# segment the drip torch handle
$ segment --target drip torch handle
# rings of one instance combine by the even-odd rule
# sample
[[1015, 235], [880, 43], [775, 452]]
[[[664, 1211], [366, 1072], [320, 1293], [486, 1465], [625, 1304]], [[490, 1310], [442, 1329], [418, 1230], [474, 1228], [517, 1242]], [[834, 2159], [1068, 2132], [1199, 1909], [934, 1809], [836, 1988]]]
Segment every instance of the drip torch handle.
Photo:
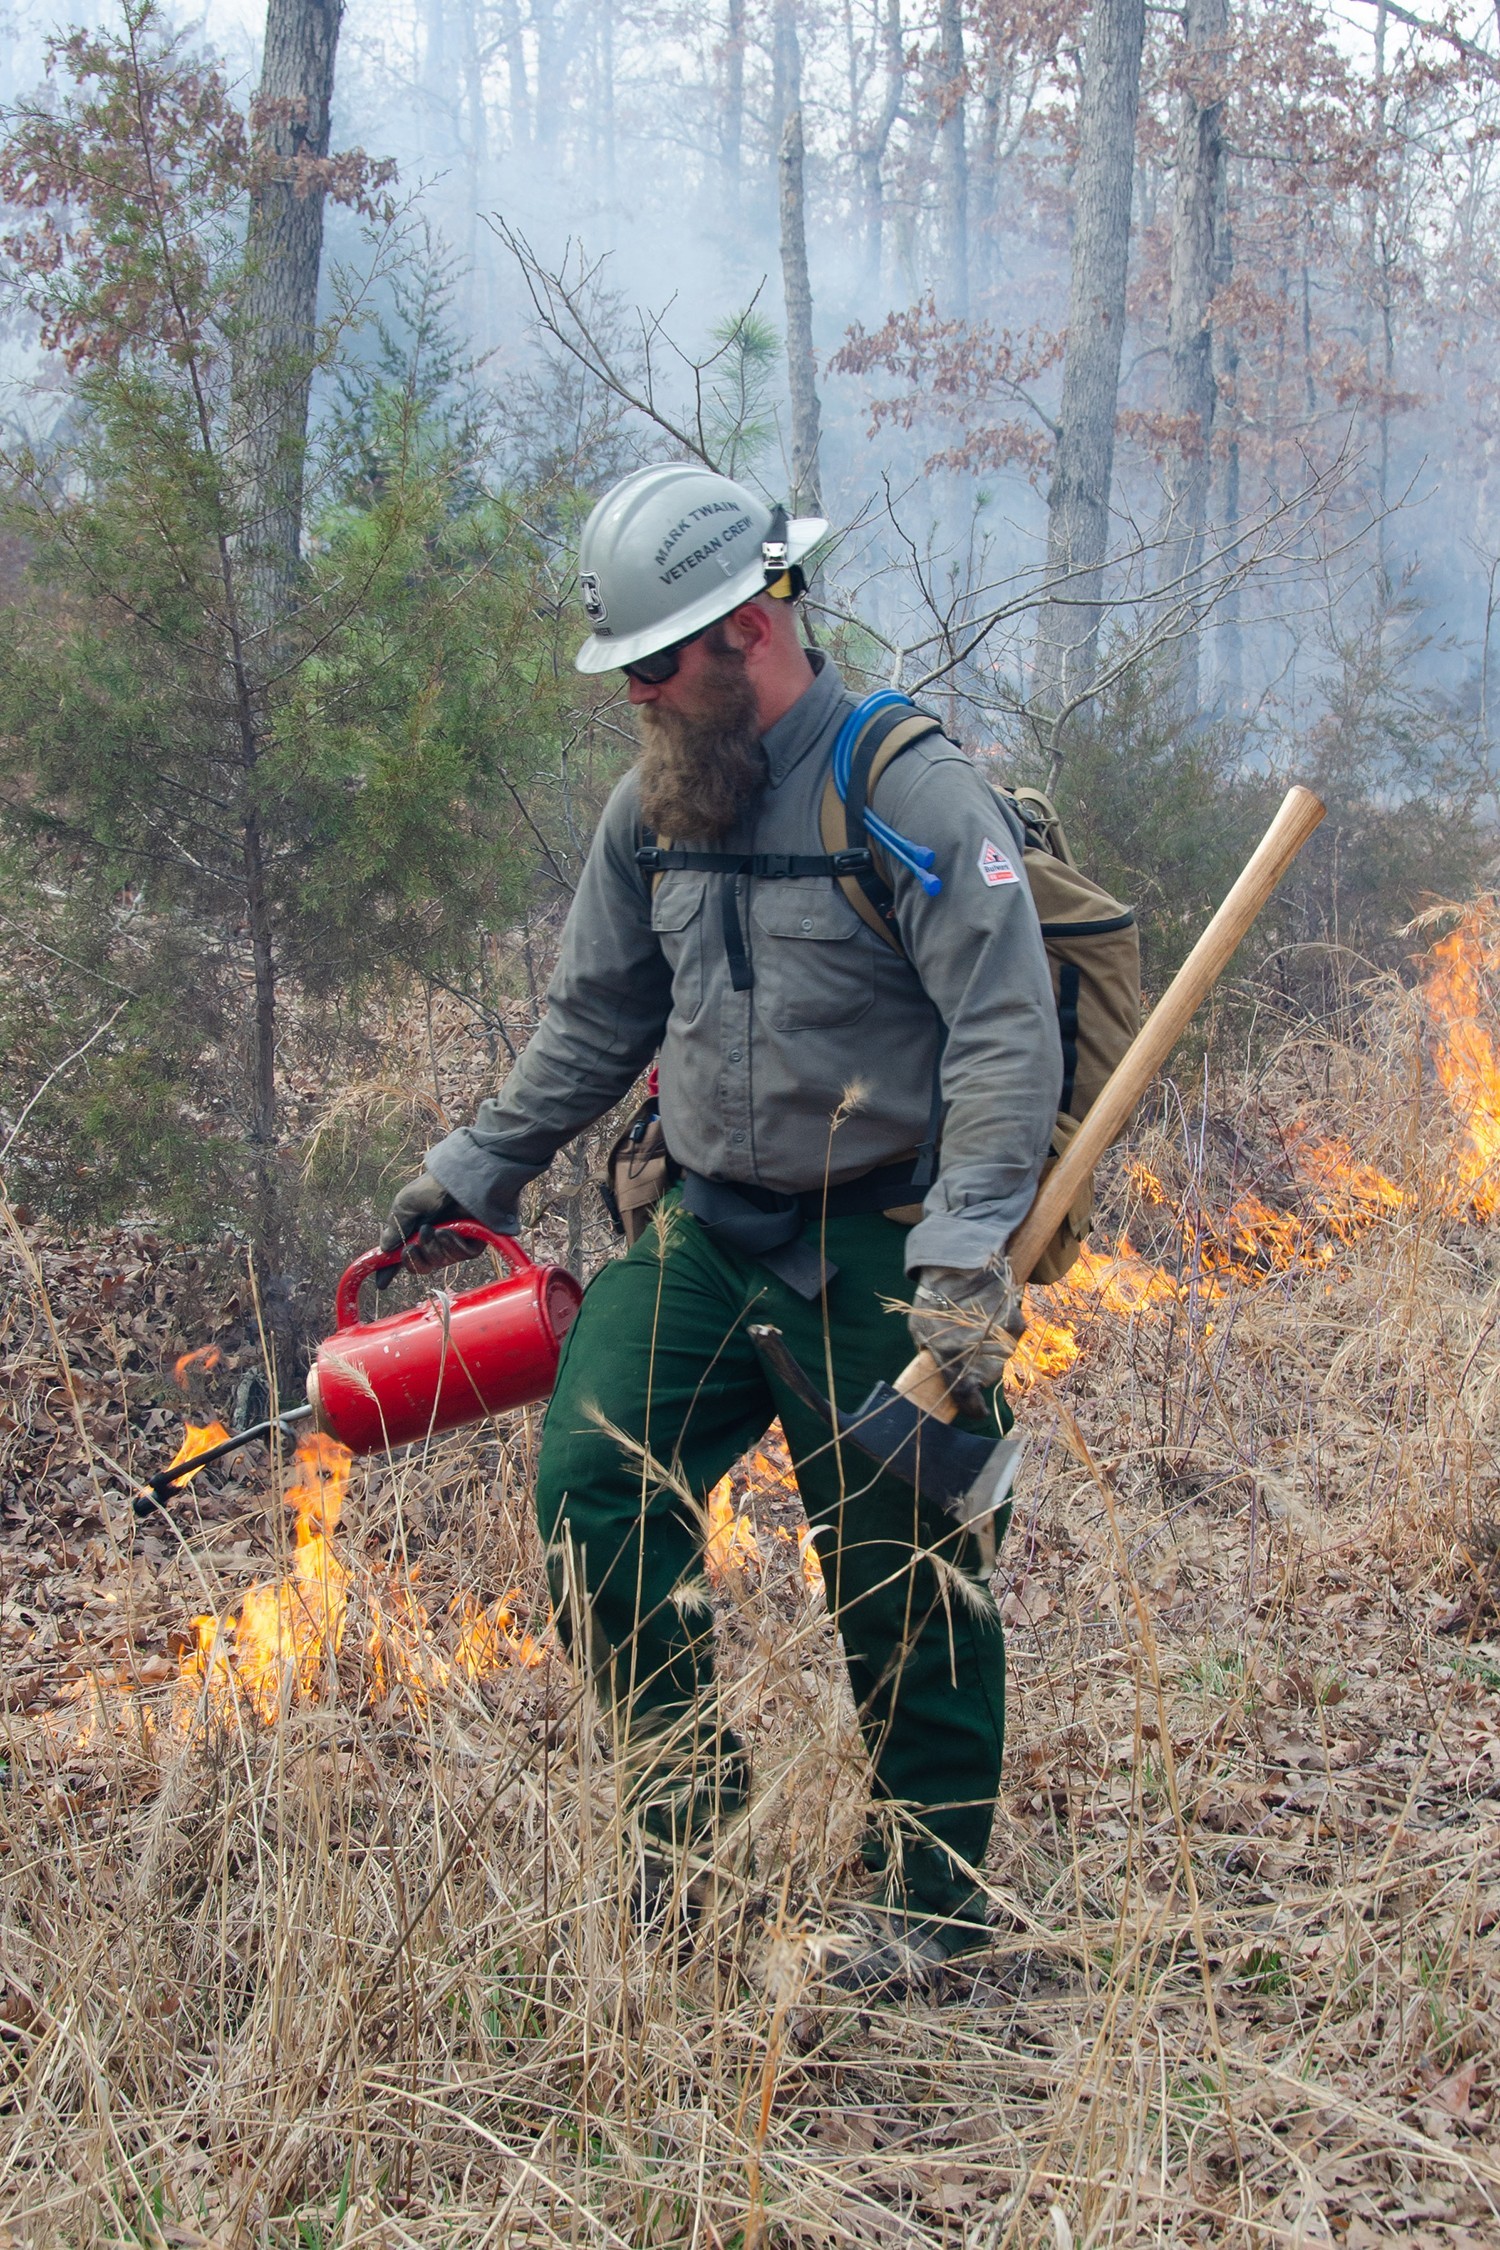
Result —
[[[403, 1248], [386, 1251], [375, 1249], [367, 1252], [350, 1264], [338, 1282], [335, 1300], [336, 1329], [342, 1330], [359, 1324], [359, 1293], [365, 1281], [380, 1272], [401, 1266], [407, 1253]], [[443, 1221], [441, 1231], [478, 1241], [499, 1253], [512, 1274], [524, 1274], [534, 1270], [534, 1263], [516, 1240], [496, 1233], [476, 1220], [465, 1219]]]

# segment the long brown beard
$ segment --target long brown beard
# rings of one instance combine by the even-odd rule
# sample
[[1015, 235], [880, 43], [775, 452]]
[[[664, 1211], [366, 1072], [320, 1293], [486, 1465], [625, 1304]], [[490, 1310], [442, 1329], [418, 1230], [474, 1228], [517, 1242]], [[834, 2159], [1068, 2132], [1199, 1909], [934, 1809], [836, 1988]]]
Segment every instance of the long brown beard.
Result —
[[676, 840], [718, 842], [728, 831], [768, 781], [768, 762], [758, 733], [754, 695], [745, 673], [743, 654], [716, 633], [707, 639], [712, 662], [703, 672], [692, 713], [665, 710], [659, 703], [639, 706], [635, 714], [641, 745], [638, 761], [644, 822], [660, 835]]

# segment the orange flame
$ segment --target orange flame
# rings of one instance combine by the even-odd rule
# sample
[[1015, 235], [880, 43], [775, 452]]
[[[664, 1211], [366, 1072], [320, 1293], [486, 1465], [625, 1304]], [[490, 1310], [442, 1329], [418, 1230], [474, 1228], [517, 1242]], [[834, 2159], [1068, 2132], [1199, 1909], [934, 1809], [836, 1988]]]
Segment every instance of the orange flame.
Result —
[[804, 1527], [796, 1532], [781, 1524], [771, 1525], [765, 1533], [758, 1529], [752, 1509], [738, 1506], [737, 1494], [748, 1501], [756, 1491], [770, 1497], [801, 1499], [786, 1439], [778, 1423], [761, 1444], [714, 1485], [707, 1498], [704, 1564], [707, 1575], [715, 1583], [752, 1580], [761, 1570], [764, 1559], [762, 1539], [767, 1536], [786, 1544], [797, 1543], [800, 1572], [809, 1592], [820, 1594], [824, 1591], [824, 1575], [812, 1533]]
[[1024, 1294], [1026, 1329], [1005, 1370], [1005, 1387], [1011, 1396], [1066, 1373], [1082, 1353], [1078, 1330], [1102, 1314], [1128, 1318], [1179, 1303], [1186, 1292], [1159, 1267], [1142, 1257], [1122, 1234], [1112, 1255], [1094, 1251], [1085, 1243], [1069, 1272], [1058, 1283]]
[[[181, 1679], [222, 1708], [241, 1695], [261, 1720], [272, 1724], [293, 1702], [319, 1695], [344, 1650], [352, 1603], [352, 1573], [333, 1544], [351, 1474], [352, 1452], [324, 1433], [315, 1433], [296, 1448], [297, 1480], [287, 1489], [286, 1503], [296, 1510], [291, 1573], [278, 1583], [251, 1585], [237, 1614], [194, 1618], [194, 1644], [181, 1661]], [[458, 1607], [457, 1647], [450, 1662], [432, 1637], [427, 1611], [415, 1593], [415, 1570], [403, 1580], [391, 1579], [368, 1591], [368, 1623], [361, 1649], [363, 1681], [377, 1701], [399, 1688], [421, 1701], [458, 1674], [475, 1682], [509, 1662], [532, 1666], [545, 1662], [549, 1644], [513, 1630], [512, 1605], [521, 1599], [517, 1591], [485, 1610], [469, 1596]]]
[[[221, 1422], [215, 1421], [205, 1425], [186, 1424], [184, 1440], [168, 1466], [169, 1471], [176, 1469], [228, 1439], [231, 1434]], [[193, 1471], [178, 1481], [184, 1486], [199, 1472]]]
[[[1490, 1026], [1500, 1014], [1500, 898], [1479, 899], [1433, 949], [1421, 997], [1433, 1030], [1433, 1066], [1459, 1130], [1443, 1198], [1449, 1217], [1483, 1222], [1500, 1215], [1500, 1052]], [[1219, 1295], [1229, 1281], [1251, 1286], [1295, 1264], [1327, 1267], [1368, 1228], [1410, 1210], [1412, 1194], [1358, 1156], [1346, 1140], [1293, 1132], [1288, 1143], [1303, 1194], [1300, 1210], [1274, 1210], [1253, 1192], [1242, 1195], [1222, 1215], [1182, 1220], [1185, 1271], [1198, 1295]], [[1100, 1311], [1129, 1314], [1160, 1312], [1186, 1292], [1160, 1269], [1147, 1266], [1122, 1237], [1111, 1260], [1086, 1249], [1060, 1284], [1026, 1293], [1028, 1328], [1005, 1374], [1013, 1393], [1064, 1374], [1080, 1357], [1079, 1325]], [[1170, 1200], [1161, 1180], [1140, 1160], [1129, 1160], [1125, 1175], [1144, 1204], [1162, 1206]]]
[[459, 1609], [460, 1627], [454, 1661], [457, 1669], [473, 1682], [487, 1676], [509, 1661], [533, 1668], [546, 1662], [548, 1642], [535, 1640], [528, 1631], [516, 1632], [512, 1605], [523, 1599], [519, 1589], [514, 1589], [502, 1599], [483, 1608], [470, 1596], [464, 1597]]
[[707, 1501], [708, 1526], [704, 1555], [705, 1568], [711, 1580], [718, 1581], [744, 1570], [758, 1570], [760, 1560], [759, 1541], [753, 1517], [737, 1511], [732, 1476], [726, 1474], [709, 1493]]
[[1493, 899], [1470, 908], [1455, 930], [1432, 949], [1433, 968], [1424, 987], [1424, 1001], [1440, 1035], [1433, 1059], [1438, 1079], [1465, 1134], [1465, 1144], [1457, 1151], [1452, 1200], [1460, 1214], [1488, 1221], [1500, 1208], [1500, 1060], [1485, 1020], [1495, 1021], [1497, 985], [1500, 981], [1500, 945], [1484, 926], [1485, 905], [1493, 911]]
[[195, 1370], [205, 1373], [210, 1372], [220, 1364], [223, 1355], [219, 1345], [211, 1344], [183, 1353], [174, 1363], [174, 1379], [179, 1387], [186, 1390], [190, 1373]]
[[237, 1687], [261, 1719], [270, 1723], [298, 1694], [311, 1694], [340, 1650], [349, 1606], [349, 1570], [334, 1552], [331, 1535], [338, 1522], [353, 1457], [349, 1450], [319, 1431], [296, 1447], [296, 1461], [303, 1476], [287, 1490], [286, 1501], [297, 1509], [292, 1573], [276, 1585], [251, 1585], [238, 1616], [194, 1618], [195, 1645], [182, 1662], [183, 1677], [227, 1697]]

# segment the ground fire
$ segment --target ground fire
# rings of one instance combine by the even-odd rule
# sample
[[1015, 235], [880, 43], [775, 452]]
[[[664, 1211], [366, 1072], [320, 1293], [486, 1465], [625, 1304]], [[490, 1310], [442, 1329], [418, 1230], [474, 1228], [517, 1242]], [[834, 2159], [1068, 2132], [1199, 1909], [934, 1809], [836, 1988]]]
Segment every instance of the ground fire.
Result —
[[466, 1596], [456, 1610], [450, 1635], [438, 1636], [415, 1590], [415, 1573], [379, 1575], [356, 1590], [354, 1573], [334, 1545], [354, 1458], [347, 1448], [316, 1432], [296, 1448], [297, 1479], [284, 1495], [295, 1516], [291, 1573], [274, 1583], [250, 1587], [237, 1614], [203, 1615], [192, 1620], [193, 1643], [181, 1662], [181, 1680], [222, 1713], [242, 1698], [262, 1721], [271, 1723], [293, 1702], [319, 1696], [345, 1656], [354, 1619], [362, 1685], [369, 1700], [378, 1702], [397, 1688], [420, 1700], [457, 1677], [476, 1681], [512, 1662], [534, 1667], [545, 1661], [547, 1644], [513, 1628], [517, 1591], [488, 1606]]
[[[1006, 1388], [1013, 1396], [1065, 1374], [1081, 1355], [1080, 1331], [1098, 1317], [1156, 1317], [1189, 1299], [1221, 1296], [1228, 1286], [1252, 1287], [1294, 1265], [1333, 1267], [1343, 1247], [1378, 1222], [1398, 1216], [1411, 1202], [1406, 1190], [1357, 1156], [1346, 1140], [1289, 1133], [1287, 1147], [1298, 1189], [1299, 1210], [1274, 1209], [1253, 1192], [1239, 1197], [1221, 1214], [1181, 1212], [1176, 1219], [1180, 1250], [1175, 1274], [1145, 1259], [1122, 1233], [1108, 1255], [1087, 1247], [1060, 1283], [1026, 1292], [1027, 1330], [1007, 1370]], [[1500, 976], [1500, 951], [1479, 910], [1470, 910], [1434, 948], [1421, 999], [1430, 1024], [1433, 1067], [1458, 1127], [1441, 1186], [1441, 1201], [1454, 1220], [1489, 1220], [1500, 1207], [1500, 1059], [1482, 1019], [1495, 1015], [1491, 992]], [[1171, 1201], [1161, 1181], [1144, 1165], [1135, 1161], [1125, 1168], [1129, 1185], [1142, 1205], [1160, 1208]]]
[[[354, 1610], [362, 1676], [375, 1699], [400, 1687], [421, 1699], [451, 1679], [479, 1680], [509, 1664], [543, 1664], [551, 1641], [516, 1627], [517, 1591], [487, 1604], [465, 1595], [439, 1630], [418, 1598], [413, 1577], [388, 1576], [354, 1594], [352, 1571], [334, 1544], [353, 1455], [321, 1433], [297, 1447], [298, 1478], [285, 1496], [295, 1515], [291, 1572], [276, 1583], [252, 1586], [236, 1615], [197, 1617], [182, 1681], [219, 1704], [238, 1695], [268, 1724], [292, 1701], [316, 1697], [346, 1657]], [[1368, 1227], [1399, 1216], [1411, 1200], [1406, 1190], [1359, 1157], [1346, 1140], [1293, 1129], [1285, 1140], [1299, 1208], [1278, 1210], [1248, 1191], [1219, 1212], [1171, 1209], [1172, 1199], [1158, 1175], [1137, 1159], [1126, 1165], [1127, 1185], [1143, 1209], [1169, 1212], [1178, 1246], [1174, 1272], [1146, 1258], [1123, 1233], [1108, 1250], [1086, 1246], [1062, 1282], [1026, 1292], [1027, 1329], [1006, 1373], [1006, 1389], [1013, 1397], [1065, 1375], [1085, 1349], [1094, 1322], [1162, 1318], [1191, 1299], [1212, 1301], [1294, 1267], [1330, 1267]], [[1489, 1219], [1500, 1209], [1500, 1060], [1480, 1020], [1500, 957], [1477, 915], [1467, 915], [1435, 948], [1421, 997], [1431, 1023], [1433, 1067], [1459, 1129], [1445, 1157], [1442, 1203], [1454, 1219]], [[755, 1583], [780, 1545], [797, 1547], [797, 1567], [809, 1594], [822, 1595], [823, 1575], [813, 1536], [803, 1522], [790, 1458], [780, 1426], [711, 1490], [706, 1505], [705, 1571], [716, 1588]], [[215, 1423], [189, 1426], [173, 1467], [220, 1443], [229, 1433]], [[177, 1361], [178, 1381], [217, 1364], [217, 1349], [208, 1346]]]
[[798, 1548], [798, 1563], [807, 1590], [821, 1597], [825, 1584], [813, 1534], [804, 1522], [792, 1459], [779, 1422], [752, 1453], [712, 1488], [707, 1501], [706, 1573], [713, 1584], [757, 1578], [778, 1544]]

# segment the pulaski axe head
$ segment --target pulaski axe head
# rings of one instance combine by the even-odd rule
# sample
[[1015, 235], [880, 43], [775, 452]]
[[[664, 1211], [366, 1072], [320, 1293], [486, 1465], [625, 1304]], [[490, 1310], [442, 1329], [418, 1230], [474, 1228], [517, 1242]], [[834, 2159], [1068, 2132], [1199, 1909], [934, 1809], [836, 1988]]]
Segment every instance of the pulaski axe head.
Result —
[[1016, 1438], [993, 1440], [962, 1432], [924, 1412], [885, 1381], [878, 1382], [855, 1413], [841, 1412], [818, 1389], [789, 1348], [779, 1328], [756, 1323], [747, 1332], [765, 1364], [832, 1432], [890, 1473], [913, 1485], [920, 1495], [944, 1510], [960, 1527], [993, 1536], [992, 1514], [1008, 1499], [1025, 1446]]

